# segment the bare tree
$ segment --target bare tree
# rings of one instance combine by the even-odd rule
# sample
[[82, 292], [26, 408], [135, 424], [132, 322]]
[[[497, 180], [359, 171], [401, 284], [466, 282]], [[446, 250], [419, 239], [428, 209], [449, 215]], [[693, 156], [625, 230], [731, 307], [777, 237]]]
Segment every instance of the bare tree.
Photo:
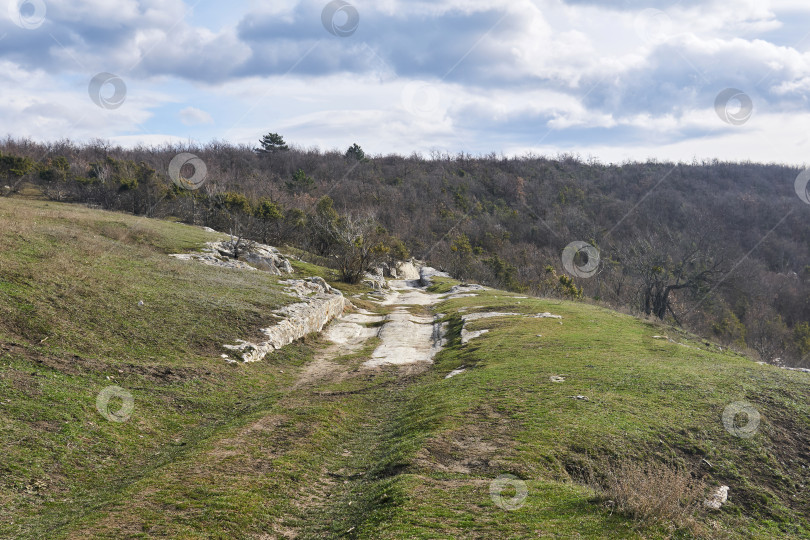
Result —
[[366, 272], [382, 261], [390, 250], [386, 242], [388, 236], [385, 230], [379, 225], [371, 214], [360, 217], [351, 215], [339, 216], [332, 207], [332, 200], [325, 196], [319, 201], [313, 224], [315, 233], [326, 246], [326, 252], [334, 257], [339, 271], [341, 280], [350, 283], [358, 283]]
[[662, 320], [670, 313], [679, 325], [680, 323], [673, 307], [673, 293], [680, 291], [708, 294], [726, 273], [724, 256], [711, 241], [711, 228], [708, 228], [688, 242], [679, 241], [666, 227], [661, 234], [650, 234], [631, 243], [625, 254], [625, 263], [638, 279], [638, 300], [641, 311], [647, 315], [653, 315]]

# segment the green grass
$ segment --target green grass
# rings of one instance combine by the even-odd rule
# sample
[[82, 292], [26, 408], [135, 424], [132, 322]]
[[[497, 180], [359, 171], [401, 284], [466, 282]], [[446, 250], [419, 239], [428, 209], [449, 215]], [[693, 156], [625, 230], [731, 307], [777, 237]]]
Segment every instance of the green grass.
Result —
[[[360, 352], [331, 359], [342, 375], [299, 386], [296, 382], [328, 343], [312, 335], [255, 364], [227, 365], [220, 357], [222, 344], [257, 335], [273, 309], [292, 299], [281, 294], [277, 278], [258, 272], [239, 272], [173, 260], [165, 254], [193, 250], [216, 236], [195, 227], [50, 203], [0, 199], [0, 449], [0, 537], [39, 538], [262, 538], [691, 538], [691, 531], [641, 521], [614, 511], [596, 486], [608, 462], [667, 463], [691, 472], [711, 486], [730, 485], [729, 502], [720, 512], [697, 514], [708, 538], [805, 538], [810, 536], [810, 414], [810, 375], [764, 366], [678, 331], [586, 304], [533, 299], [493, 290], [436, 305], [450, 328], [449, 344], [428, 370], [361, 369], [377, 342], [372, 339]], [[726, 406], [735, 401], [749, 401], [762, 414], [759, 429], [750, 440], [732, 436], [720, 420]], [[110, 384], [128, 389], [136, 407], [126, 423], [109, 422], [96, 411], [96, 394]], [[548, 311], [564, 319], [494, 318], [468, 322], [468, 329], [490, 329], [463, 347], [459, 338], [461, 309], [532, 314]], [[490, 483], [504, 473], [525, 481], [527, 497], [513, 512], [499, 507], [490, 496]], [[341, 287], [357, 306], [375, 310], [362, 286]], [[296, 274], [335, 278], [331, 270], [295, 261]], [[438, 277], [432, 289], [444, 293], [456, 282]], [[448, 380], [444, 375], [463, 365], [467, 371]], [[685, 346], [651, 338], [664, 333]]]
[[[580, 471], [599, 460], [617, 461], [624, 457], [640, 462], [658, 461], [680, 465], [705, 479], [709, 485], [731, 485], [730, 503], [716, 516], [704, 516], [722, 524], [718, 535], [803, 537], [810, 533], [807, 518], [810, 500], [804, 487], [808, 479], [809, 375], [760, 365], [683, 335], [678, 340], [694, 348], [652, 339], [662, 328], [589, 305], [520, 299], [495, 290], [476, 297], [453, 300], [437, 307], [438, 311], [451, 314], [461, 307], [486, 306], [481, 310], [532, 313], [548, 311], [564, 316], [563, 321], [513, 317], [481, 320], [469, 323], [469, 329], [490, 328], [490, 332], [462, 347], [457, 339], [438, 357], [435, 368], [411, 392], [411, 418], [431, 418], [429, 429], [417, 428], [415, 433], [430, 432], [429, 439], [415, 444], [423, 455], [412, 473], [420, 478], [403, 481], [415, 495], [400, 510], [401, 519], [388, 520], [383, 537], [431, 537], [431, 528], [452, 525], [460, 528], [473, 515], [476, 523], [467, 525], [482, 535], [533, 537], [540, 533], [558, 537], [620, 535], [623, 528], [610, 520], [605, 510], [592, 503]], [[526, 479], [529, 489], [526, 506], [515, 512], [491, 511], [486, 497], [487, 481], [504, 472]], [[759, 431], [752, 439], [735, 438], [725, 430], [721, 418], [725, 406], [740, 400], [751, 402], [762, 415]], [[542, 509], [550, 509], [568, 517], [551, 526]], [[468, 371], [446, 381], [443, 375], [464, 364]], [[458, 518], [449, 521], [446, 502], [453, 501]], [[552, 375], [565, 376], [565, 383], [550, 382]], [[571, 399], [578, 394], [588, 397], [588, 401]]]

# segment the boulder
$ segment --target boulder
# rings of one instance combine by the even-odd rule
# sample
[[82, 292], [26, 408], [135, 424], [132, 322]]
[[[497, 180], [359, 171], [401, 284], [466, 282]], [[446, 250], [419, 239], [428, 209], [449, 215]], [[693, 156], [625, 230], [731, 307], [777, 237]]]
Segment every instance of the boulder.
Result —
[[398, 279], [407, 280], [420, 280], [420, 274], [419, 267], [415, 264], [413, 258], [411, 261], [403, 262], [398, 262], [395, 269]]

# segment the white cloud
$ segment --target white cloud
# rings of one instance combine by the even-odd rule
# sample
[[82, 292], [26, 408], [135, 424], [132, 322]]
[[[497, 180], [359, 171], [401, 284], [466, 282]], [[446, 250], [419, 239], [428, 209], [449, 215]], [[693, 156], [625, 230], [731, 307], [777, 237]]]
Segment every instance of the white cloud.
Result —
[[200, 109], [193, 107], [186, 107], [179, 112], [179, 116], [182, 123], [187, 126], [192, 126], [215, 123], [210, 114]]
[[42, 70], [27, 71], [15, 63], [0, 60], [0, 85], [4, 98], [0, 104], [0, 115], [5, 133], [15, 137], [29, 137], [37, 140], [50, 141], [61, 138], [70, 138], [76, 140], [113, 137], [119, 134], [134, 131], [151, 117], [150, 107], [165, 100], [165, 96], [148, 89], [143, 89], [138, 85], [129, 88], [124, 105], [117, 109], [104, 109], [93, 103], [88, 94], [87, 82], [83, 80], [75, 81], [56, 78]]
[[[468, 0], [355, 2], [361, 19], [358, 32], [346, 40], [327, 34], [320, 21], [321, 0], [254, 2], [238, 24], [195, 26], [188, 17], [191, 4], [179, 0], [49, 0], [46, 24], [30, 32], [0, 20], [0, 36], [7, 33], [0, 56], [0, 118], [10, 134], [41, 139], [111, 137], [117, 141], [186, 139], [189, 134], [252, 144], [271, 129], [304, 146], [342, 148], [355, 141], [372, 153], [424, 151], [435, 148], [472, 152], [573, 149], [611, 159], [624, 156], [690, 159], [694, 155], [803, 161], [808, 151], [799, 123], [807, 120], [810, 99], [810, 53], [774, 36], [789, 22], [795, 33], [797, 15], [810, 10], [806, 2], [789, 0], [683, 1], [665, 9], [664, 18], [642, 10], [655, 2], [600, 2], [549, 0]], [[755, 117], [741, 129], [729, 129], [713, 114], [713, 99], [725, 87], [739, 87], [755, 101]], [[101, 70], [119, 74], [129, 87], [125, 105], [113, 111], [99, 108], [87, 98], [87, 81]], [[238, 4], [223, 4], [220, 8], [233, 22]], [[183, 103], [178, 114], [160, 110], [166, 103]]]

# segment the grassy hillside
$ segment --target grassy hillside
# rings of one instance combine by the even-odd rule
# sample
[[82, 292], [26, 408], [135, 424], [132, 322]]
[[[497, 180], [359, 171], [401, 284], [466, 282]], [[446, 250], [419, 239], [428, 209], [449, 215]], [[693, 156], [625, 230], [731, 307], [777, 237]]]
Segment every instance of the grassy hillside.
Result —
[[[39, 538], [203, 537], [226, 538], [693, 538], [800, 538], [810, 536], [810, 412], [810, 375], [761, 365], [674, 330], [585, 304], [525, 298], [494, 290], [436, 305], [450, 328], [449, 343], [430, 369], [360, 369], [375, 343], [356, 354], [332, 359], [331, 369], [312, 375], [327, 342], [313, 335], [253, 365], [226, 365], [221, 344], [252, 336], [271, 319], [268, 312], [291, 299], [279, 293], [278, 278], [261, 273], [220, 269], [173, 260], [165, 254], [192, 250], [216, 236], [185, 225], [44, 202], [0, 199], [0, 537]], [[677, 526], [629, 512], [605, 486], [646, 464], [657, 468], [632, 488], [665, 495], [677, 486], [660, 471], [702, 481], [708, 488], [730, 485], [729, 502], [719, 513], [702, 511]], [[758, 429], [752, 438], [735, 437], [725, 428], [721, 417], [728, 404], [746, 400], [762, 415]], [[125, 423], [106, 420], [95, 408], [98, 392], [115, 384], [133, 395], [134, 409]], [[563, 320], [508, 316], [468, 322], [467, 329], [490, 331], [462, 346], [460, 314], [478, 311], [558, 314]], [[515, 509], [500, 508], [491, 494], [493, 481], [507, 473], [526, 484], [525, 499], [512, 485], [500, 493]], [[322, 268], [298, 263], [300, 275], [331, 275]], [[352, 298], [356, 306], [386, 312], [364, 298]], [[464, 365], [465, 371], [447, 380], [446, 374]]]
[[[192, 250], [216, 236], [194, 227], [59, 204], [2, 199], [0, 206], [0, 446], [3, 457], [0, 467], [0, 537], [43, 537], [46, 531], [64, 531], [100, 504], [119, 498], [127, 485], [175, 460], [235, 421], [277, 398], [293, 376], [268, 363], [244, 367], [227, 365], [220, 357], [222, 344], [256, 334], [270, 311], [292, 300], [278, 291], [277, 278], [261, 273], [212, 268], [171, 259], [165, 254]], [[96, 411], [96, 395], [113, 384], [128, 389], [135, 399], [131, 420], [121, 423], [107, 421]], [[306, 361], [306, 344], [279, 353], [279, 360], [294, 366]]]

